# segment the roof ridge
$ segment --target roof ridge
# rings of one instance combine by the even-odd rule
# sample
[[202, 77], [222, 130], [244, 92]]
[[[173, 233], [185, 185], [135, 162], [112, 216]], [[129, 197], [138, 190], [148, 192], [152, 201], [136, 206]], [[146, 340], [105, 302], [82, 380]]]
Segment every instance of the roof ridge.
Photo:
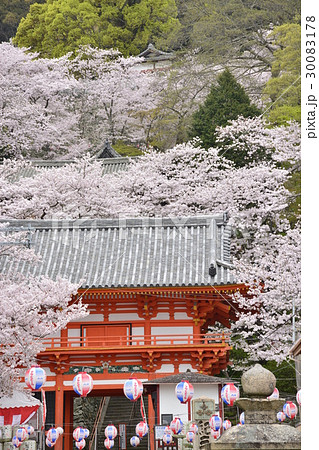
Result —
[[183, 216], [151, 217], [144, 216], [132, 217], [106, 218], [99, 218], [93, 219], [89, 218], [77, 219], [9, 219], [1, 218], [0, 223], [8, 223], [9, 227], [14, 226], [15, 228], [27, 226], [33, 228], [46, 229], [62, 229], [73, 228], [77, 229], [96, 228], [110, 228], [159, 227], [173, 227], [196, 226], [204, 226], [210, 225], [213, 220], [218, 224], [226, 224], [225, 213], [221, 213], [209, 215]]

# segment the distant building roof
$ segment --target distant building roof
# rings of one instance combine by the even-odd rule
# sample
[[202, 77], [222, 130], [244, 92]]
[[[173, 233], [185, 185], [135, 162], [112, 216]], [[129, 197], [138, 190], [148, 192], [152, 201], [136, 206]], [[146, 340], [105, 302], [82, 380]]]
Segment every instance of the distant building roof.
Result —
[[[20, 169], [21, 170], [17, 173], [12, 181], [16, 181], [21, 178], [34, 177], [38, 173], [42, 171], [65, 166], [77, 162], [74, 160], [30, 160], [28, 165]], [[132, 161], [138, 157], [114, 157], [108, 158], [104, 157], [102, 158], [97, 158], [96, 161], [100, 161], [102, 163], [103, 175], [108, 174], [120, 172], [124, 170], [127, 170]]]
[[121, 157], [121, 155], [115, 151], [108, 140], [107, 138], [102, 149], [96, 156], [97, 159], [108, 158], [116, 158]]
[[160, 378], [157, 378], [153, 380], [142, 383], [147, 385], [154, 384], [176, 384], [184, 380], [189, 382], [193, 384], [203, 383], [208, 384], [224, 384], [229, 383], [234, 381], [227, 378], [216, 377], [203, 374], [195, 372], [188, 371], [186, 372], [172, 375]]
[[14, 241], [14, 234], [19, 227], [30, 228], [31, 247], [43, 258], [37, 265], [26, 262], [15, 263], [9, 258], [1, 257], [0, 262], [0, 272], [9, 270], [37, 276], [47, 276], [54, 279], [61, 277], [69, 279], [73, 283], [82, 283], [83, 288], [106, 287], [104, 288], [156, 286], [206, 286], [233, 283], [230, 261], [230, 226], [226, 224], [225, 215], [223, 213], [210, 216], [164, 218], [107, 219], [91, 220], [6, 220], [13, 231], [8, 239]]
[[158, 61], [162, 61], [174, 59], [175, 57], [174, 53], [170, 52], [165, 52], [157, 49], [154, 45], [150, 43], [146, 49], [137, 56], [145, 58], [145, 62], [152, 61], [150, 62]]

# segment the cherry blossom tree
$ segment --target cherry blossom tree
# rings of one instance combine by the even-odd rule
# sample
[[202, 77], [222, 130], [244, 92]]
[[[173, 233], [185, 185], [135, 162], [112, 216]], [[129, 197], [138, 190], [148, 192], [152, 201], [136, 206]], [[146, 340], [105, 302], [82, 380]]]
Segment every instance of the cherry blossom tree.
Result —
[[[2, 155], [12, 157], [26, 156], [41, 157], [52, 157], [64, 153], [75, 146], [80, 150], [81, 146], [77, 124], [78, 120], [77, 113], [70, 111], [66, 104], [72, 100], [77, 82], [75, 78], [68, 73], [63, 60], [50, 60], [38, 59], [36, 54], [31, 54], [22, 49], [15, 48], [11, 43], [1, 43], [0, 48], [1, 61], [0, 74], [0, 89], [2, 93], [0, 104], [1, 111], [0, 120], [1, 151]], [[87, 149], [88, 144], [81, 143]]]
[[7, 223], [0, 223], [0, 304], [1, 308], [0, 325], [0, 344], [1, 348], [0, 371], [0, 395], [8, 395], [17, 387], [21, 368], [25, 368], [36, 362], [36, 356], [43, 348], [43, 339], [63, 328], [71, 321], [87, 315], [86, 306], [82, 305], [81, 300], [75, 302], [71, 301], [71, 295], [76, 294], [78, 287], [67, 280], [59, 279], [55, 281], [46, 277], [38, 278], [32, 275], [26, 276], [18, 272], [22, 262], [35, 266], [40, 259], [29, 246], [28, 230], [16, 230], [9, 227]]
[[153, 90], [153, 77], [137, 68], [141, 59], [133, 57], [125, 58], [116, 50], [99, 50], [88, 47], [81, 47], [75, 57], [68, 55], [55, 59], [42, 59], [24, 49], [17, 48], [9, 43], [1, 43], [0, 48], [1, 65], [0, 72], [0, 88], [3, 95], [0, 102], [1, 113], [0, 120], [1, 152], [3, 157], [17, 157], [21, 156], [50, 159], [73, 158], [89, 151], [95, 152], [101, 148], [106, 138], [112, 141], [120, 138], [134, 143], [145, 141], [147, 116], [155, 105], [155, 98], [152, 94]]

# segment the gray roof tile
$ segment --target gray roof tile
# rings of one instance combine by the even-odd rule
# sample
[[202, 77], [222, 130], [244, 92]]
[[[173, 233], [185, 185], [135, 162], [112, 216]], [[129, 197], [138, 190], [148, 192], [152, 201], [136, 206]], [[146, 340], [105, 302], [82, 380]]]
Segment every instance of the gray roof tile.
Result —
[[[48, 220], [9, 220], [10, 227], [30, 227], [32, 248], [42, 256], [42, 261], [35, 266], [28, 263], [21, 263], [18, 268], [25, 274], [33, 273], [38, 276], [45, 275], [55, 279], [60, 276], [76, 283], [82, 282], [83, 287], [201, 286], [215, 284], [223, 284], [233, 282], [230, 266], [229, 242], [230, 238], [230, 227], [226, 224], [224, 214], [212, 216], [204, 216], [177, 218], [154, 218], [79, 220], [52, 221]], [[0, 271], [14, 268], [13, 263], [2, 258], [0, 262]], [[217, 274], [212, 278], [207, 271], [212, 263], [217, 269]], [[10, 239], [14, 240], [14, 230], [10, 235]]]

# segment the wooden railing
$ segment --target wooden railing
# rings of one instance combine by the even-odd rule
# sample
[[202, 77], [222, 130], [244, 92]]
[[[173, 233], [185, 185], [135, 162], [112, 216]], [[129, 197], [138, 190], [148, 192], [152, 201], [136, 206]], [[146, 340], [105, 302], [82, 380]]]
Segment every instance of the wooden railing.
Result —
[[120, 347], [138, 347], [145, 346], [149, 347], [180, 346], [204, 346], [218, 344], [228, 343], [230, 339], [230, 333], [209, 333], [211, 334], [189, 335], [183, 335], [179, 334], [173, 335], [144, 335], [116, 336], [108, 337], [104, 336], [90, 337], [59, 337], [47, 338], [43, 341], [47, 349], [70, 349], [68, 350], [91, 347], [100, 348], [109, 347], [107, 348]]

